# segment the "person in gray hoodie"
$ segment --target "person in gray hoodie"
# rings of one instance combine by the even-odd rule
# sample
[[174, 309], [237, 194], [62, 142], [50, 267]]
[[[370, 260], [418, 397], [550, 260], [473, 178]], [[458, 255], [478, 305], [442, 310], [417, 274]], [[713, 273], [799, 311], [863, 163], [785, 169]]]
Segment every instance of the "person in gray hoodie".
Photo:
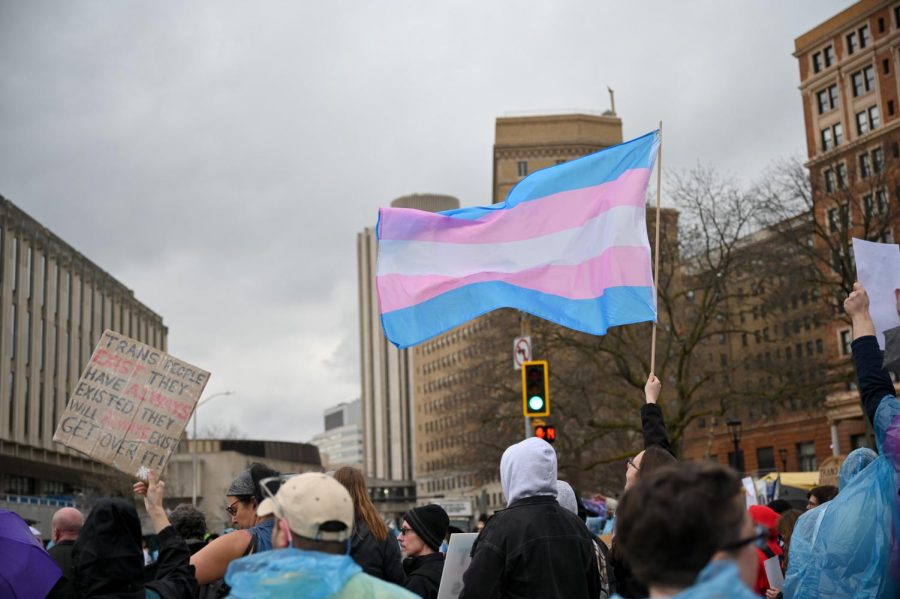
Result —
[[464, 576], [460, 599], [507, 597], [513, 598], [574, 599], [594, 599], [600, 595], [601, 583], [591, 535], [580, 519], [557, 502], [557, 458], [552, 446], [539, 438], [531, 438], [506, 448], [500, 466], [501, 484], [508, 501], [507, 508], [497, 512], [490, 518], [473, 546], [471, 563]]

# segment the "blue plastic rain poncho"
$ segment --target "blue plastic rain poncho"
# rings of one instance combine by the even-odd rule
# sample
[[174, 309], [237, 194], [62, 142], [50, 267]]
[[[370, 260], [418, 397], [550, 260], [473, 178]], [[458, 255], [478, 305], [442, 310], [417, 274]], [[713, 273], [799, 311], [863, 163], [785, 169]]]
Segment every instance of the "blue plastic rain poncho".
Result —
[[[741, 580], [739, 571], [735, 563], [730, 560], [715, 560], [705, 566], [692, 586], [671, 597], [671, 599], [759, 599], [759, 596], [752, 592]], [[623, 599], [618, 595], [614, 595], [612, 599]]]
[[297, 597], [316, 599], [362, 597], [375, 599], [393, 597], [415, 599], [414, 595], [397, 586], [364, 574], [359, 566], [347, 555], [336, 555], [290, 548], [261, 553], [233, 561], [229, 566], [225, 579], [231, 590], [230, 596], [239, 599]]
[[850, 454], [841, 469], [839, 482], [840, 490], [837, 498], [802, 515], [797, 522], [791, 538], [789, 553], [789, 567], [783, 591], [785, 599], [810, 599], [822, 597], [897, 598], [898, 561], [896, 544], [892, 539], [900, 522], [894, 515], [900, 511], [897, 503], [896, 470], [900, 464], [900, 402], [893, 396], [886, 396], [879, 404], [874, 420], [876, 437], [881, 455], [877, 456], [870, 450], [856, 450]]

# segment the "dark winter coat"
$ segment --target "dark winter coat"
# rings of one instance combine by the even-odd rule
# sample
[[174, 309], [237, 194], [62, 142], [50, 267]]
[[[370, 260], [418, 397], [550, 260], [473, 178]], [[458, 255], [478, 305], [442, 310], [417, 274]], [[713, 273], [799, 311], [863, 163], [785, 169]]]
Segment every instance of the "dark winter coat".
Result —
[[558, 504], [554, 496], [536, 495], [517, 500], [506, 509], [498, 511], [488, 521], [472, 548], [472, 561], [463, 578], [464, 587], [459, 599], [489, 598], [593, 599], [599, 596], [601, 583], [591, 534], [579, 518]]
[[444, 554], [437, 552], [424, 556], [407, 558], [403, 562], [403, 568], [407, 577], [405, 585], [406, 589], [426, 599], [436, 599], [441, 581], [445, 558]]
[[359, 521], [354, 527], [352, 538], [350, 555], [366, 574], [382, 579], [388, 582], [403, 586], [405, 578], [399, 544], [396, 538], [389, 532], [384, 541], [379, 541], [371, 532], [365, 522]]
[[75, 541], [73, 540], [67, 540], [59, 543], [50, 548], [48, 552], [60, 568], [62, 572], [62, 576], [48, 595], [47, 599], [67, 599], [76, 597], [73, 582], [73, 574], [72, 551]]
[[158, 533], [160, 548], [155, 579], [145, 584], [143, 580], [143, 560], [140, 522], [133, 504], [121, 499], [101, 499], [94, 508], [87, 520], [73, 549], [74, 581], [79, 596], [124, 599], [162, 596], [167, 599], [193, 599], [197, 591], [194, 568], [189, 564], [190, 554], [183, 540], [170, 525]]

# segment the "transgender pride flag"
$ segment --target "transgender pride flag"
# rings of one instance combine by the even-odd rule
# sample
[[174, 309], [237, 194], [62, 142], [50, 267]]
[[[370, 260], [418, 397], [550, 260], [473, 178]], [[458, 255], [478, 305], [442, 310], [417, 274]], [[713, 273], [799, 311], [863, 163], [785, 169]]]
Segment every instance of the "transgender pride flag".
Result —
[[377, 227], [378, 251], [376, 279], [383, 329], [388, 339], [400, 348], [410, 347], [501, 306], [514, 308], [579, 331], [604, 335], [609, 327], [656, 319], [655, 289], [652, 278], [651, 255], [645, 220], [645, 193], [657, 153], [660, 132], [655, 131], [636, 139], [532, 174], [515, 186], [503, 203], [483, 207], [463, 208], [437, 213], [401, 208], [381, 208]]

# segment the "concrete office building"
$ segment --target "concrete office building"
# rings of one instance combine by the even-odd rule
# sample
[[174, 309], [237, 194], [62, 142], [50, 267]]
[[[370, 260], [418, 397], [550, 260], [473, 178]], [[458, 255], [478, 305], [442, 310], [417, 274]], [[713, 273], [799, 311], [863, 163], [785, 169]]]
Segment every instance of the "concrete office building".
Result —
[[351, 402], [347, 402], [328, 408], [324, 412], [324, 425], [325, 431], [316, 435], [310, 440], [311, 445], [318, 446], [324, 467], [328, 469], [336, 469], [342, 466], [352, 466], [358, 468], [362, 468], [364, 458], [361, 409], [361, 400], [357, 399]]
[[166, 350], [167, 330], [160, 316], [135, 299], [133, 292], [8, 200], [0, 196], [0, 365], [0, 474], [0, 507], [18, 510], [22, 498], [56, 497], [68, 502], [77, 493], [90, 494], [108, 488], [113, 470], [52, 441], [58, 417], [64, 410], [70, 393], [104, 329], [111, 329], [162, 350]]
[[[410, 485], [415, 476], [412, 410], [413, 381], [409, 350], [399, 350], [386, 339], [382, 330], [375, 281], [377, 253], [377, 239], [373, 228], [365, 228], [357, 237], [360, 329], [361, 391], [364, 449], [364, 472], [368, 477], [385, 481], [407, 481]], [[394, 207], [414, 208], [436, 212], [460, 207], [459, 201], [451, 196], [428, 194], [415, 194], [398, 198], [390, 204]]]

